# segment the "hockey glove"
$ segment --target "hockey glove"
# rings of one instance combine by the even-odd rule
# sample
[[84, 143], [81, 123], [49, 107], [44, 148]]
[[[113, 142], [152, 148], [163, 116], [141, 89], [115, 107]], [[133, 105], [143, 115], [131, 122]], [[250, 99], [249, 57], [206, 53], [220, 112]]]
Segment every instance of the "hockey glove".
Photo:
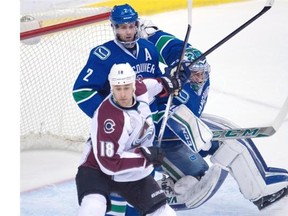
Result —
[[157, 78], [158, 81], [160, 81], [163, 87], [164, 91], [163, 91], [158, 95], [161, 97], [167, 96], [169, 94], [174, 93], [172, 94], [177, 95], [181, 88], [181, 81], [175, 77], [160, 77], [162, 78]]
[[158, 96], [165, 96], [172, 93], [175, 95], [178, 95], [179, 91], [181, 91], [182, 87], [187, 81], [190, 78], [191, 72], [188, 67], [187, 68], [185, 64], [180, 64], [182, 65], [178, 74], [178, 78], [174, 75], [177, 75], [175, 73], [177, 69], [177, 66], [169, 67], [167, 67], [163, 70], [165, 70], [165, 76], [167, 77], [162, 77], [161, 80], [163, 86], [165, 91], [165, 93], [164, 95], [162, 91], [161, 94]]
[[150, 147], [142, 147], [142, 146], [135, 150], [137, 151], [134, 152], [140, 152], [146, 159], [149, 163], [156, 165], [162, 165], [164, 156], [164, 153], [161, 148], [152, 146]]
[[[190, 78], [191, 72], [187, 66], [186, 63], [188, 62], [182, 62], [181, 65], [180, 69], [178, 73], [178, 80], [179, 78], [181, 85], [180, 84], [181, 88], [188, 80]], [[165, 76], [170, 77], [175, 77], [177, 68], [177, 66], [171, 66], [164, 68], [165, 72]]]

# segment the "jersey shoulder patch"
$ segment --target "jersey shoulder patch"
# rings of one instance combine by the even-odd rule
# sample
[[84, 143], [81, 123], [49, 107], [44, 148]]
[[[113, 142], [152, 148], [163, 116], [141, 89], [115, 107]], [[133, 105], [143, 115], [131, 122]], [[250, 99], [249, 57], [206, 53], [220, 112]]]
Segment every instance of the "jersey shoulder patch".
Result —
[[107, 47], [100, 45], [101, 46], [97, 46], [94, 51], [93, 54], [97, 56], [98, 58], [102, 60], [106, 60], [111, 54], [111, 52]]

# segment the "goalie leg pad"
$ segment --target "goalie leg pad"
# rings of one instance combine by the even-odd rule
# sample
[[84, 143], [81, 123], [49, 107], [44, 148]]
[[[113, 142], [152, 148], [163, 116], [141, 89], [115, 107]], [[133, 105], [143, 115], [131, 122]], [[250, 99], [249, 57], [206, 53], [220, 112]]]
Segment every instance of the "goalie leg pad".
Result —
[[204, 203], [212, 197], [220, 187], [224, 181], [227, 176], [228, 172], [225, 170], [221, 169], [221, 167], [217, 165], [212, 165], [207, 172], [199, 181], [191, 176], [186, 176], [182, 178], [175, 183], [174, 190], [176, 194], [178, 194], [177, 198], [179, 202], [184, 202], [188, 208], [194, 208], [198, 207]]
[[[253, 154], [248, 149], [245, 145], [236, 140], [230, 140], [221, 144], [219, 148], [211, 158], [212, 163], [218, 164], [229, 169], [231, 175], [233, 176], [237, 183], [241, 192], [245, 198], [252, 201], [257, 200], [262, 197], [267, 195], [272, 194], [280, 190], [288, 184], [287, 173], [281, 172], [283, 173], [274, 173], [274, 177], [273, 183], [266, 183], [266, 178], [271, 178], [271, 172], [266, 172], [261, 164]], [[285, 178], [283, 178], [279, 182], [279, 176], [276, 175], [280, 175]]]
[[[185, 203], [179, 201], [178, 199], [178, 195], [175, 193], [174, 188], [174, 182], [171, 177], [168, 176], [170, 175], [163, 174], [163, 178], [157, 181], [158, 184], [164, 192], [167, 198], [167, 202], [174, 210], [178, 211], [190, 209], [185, 205]], [[194, 181], [198, 182], [199, 181], [195, 178], [190, 176]], [[187, 176], [188, 178], [190, 177], [188, 176]]]

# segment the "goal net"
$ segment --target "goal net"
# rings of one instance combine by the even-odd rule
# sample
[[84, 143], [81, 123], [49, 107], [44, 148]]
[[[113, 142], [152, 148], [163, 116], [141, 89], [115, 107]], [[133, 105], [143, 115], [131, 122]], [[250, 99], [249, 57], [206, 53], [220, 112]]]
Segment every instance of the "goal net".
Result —
[[81, 151], [84, 142], [87, 138], [89, 134], [90, 119], [78, 107], [72, 96], [72, 90], [74, 82], [80, 71], [87, 61], [90, 50], [94, 47], [108, 40], [114, 38], [113, 33], [108, 20], [110, 8], [75, 8], [71, 9], [66, 9], [22, 16], [20, 20], [21, 33], [20, 38], [20, 113], [20, 141], [21, 151], [26, 149], [53, 148], [65, 149]]

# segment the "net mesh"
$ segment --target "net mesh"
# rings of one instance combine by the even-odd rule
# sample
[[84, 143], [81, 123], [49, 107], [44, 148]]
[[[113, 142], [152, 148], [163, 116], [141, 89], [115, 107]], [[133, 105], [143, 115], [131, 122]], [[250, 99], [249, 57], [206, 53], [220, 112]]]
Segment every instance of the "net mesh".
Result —
[[[80, 149], [79, 144], [82, 146], [83, 142], [89, 134], [89, 118], [78, 107], [72, 97], [72, 90], [74, 82], [80, 71], [87, 61], [89, 53], [92, 48], [109, 40], [114, 38], [109, 22], [107, 20], [66, 30], [59, 30], [56, 32], [27, 39], [20, 42], [20, 113], [21, 150], [36, 148], [60, 148], [76, 150]], [[58, 17], [52, 16], [49, 21], [46, 14], [44, 18], [34, 14], [32, 15], [42, 27], [45, 20], [45, 25], [53, 26], [56, 22], [59, 23], [70, 21], [71, 17], [60, 15]], [[77, 18], [82, 18], [86, 16], [95, 15], [95, 9], [93, 13], [77, 15]], [[29, 25], [33, 29], [36, 25]], [[25, 22], [27, 26], [27, 19]]]

